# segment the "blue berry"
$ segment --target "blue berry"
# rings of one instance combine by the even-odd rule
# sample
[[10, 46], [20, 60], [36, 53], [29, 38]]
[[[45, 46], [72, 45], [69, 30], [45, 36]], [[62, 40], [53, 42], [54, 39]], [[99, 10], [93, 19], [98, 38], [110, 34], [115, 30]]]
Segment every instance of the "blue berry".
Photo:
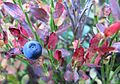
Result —
[[39, 42], [35, 41], [29, 41], [24, 45], [23, 50], [23, 54], [24, 54], [26, 58], [33, 60], [35, 60], [39, 58], [41, 56], [42, 52], [42, 48]]

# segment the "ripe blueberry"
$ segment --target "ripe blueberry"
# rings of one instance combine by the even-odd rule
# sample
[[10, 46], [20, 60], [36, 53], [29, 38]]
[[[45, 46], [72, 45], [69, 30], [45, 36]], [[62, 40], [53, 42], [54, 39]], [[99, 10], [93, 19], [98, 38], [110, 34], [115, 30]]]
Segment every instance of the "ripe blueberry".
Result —
[[29, 41], [24, 45], [23, 50], [23, 54], [24, 54], [26, 58], [33, 60], [35, 60], [41, 56], [42, 52], [42, 48], [39, 42], [35, 41]]

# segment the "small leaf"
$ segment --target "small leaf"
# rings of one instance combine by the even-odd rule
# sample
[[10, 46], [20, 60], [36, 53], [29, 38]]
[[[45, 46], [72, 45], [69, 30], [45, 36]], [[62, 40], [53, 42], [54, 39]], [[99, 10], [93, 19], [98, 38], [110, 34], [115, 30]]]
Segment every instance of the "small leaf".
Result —
[[114, 34], [120, 30], [120, 21], [119, 21], [117, 22], [116, 22], [112, 24], [107, 28], [105, 29], [104, 33], [106, 37], [108, 37]]
[[17, 42], [15, 38], [13, 41], [12, 39], [12, 41], [14, 48], [19, 47], [20, 47], [20, 45], [18, 41]]
[[64, 10], [65, 9], [63, 4], [59, 2], [57, 2], [55, 8], [55, 12], [54, 10], [53, 17], [55, 18], [59, 18], [62, 14]]
[[24, 45], [28, 40], [25, 38], [21, 36], [18, 37], [18, 41], [22, 47], [23, 45], [24, 47]]
[[103, 53], [107, 53], [107, 52], [115, 50], [115, 48], [113, 47], [109, 47], [103, 46], [95, 49], [97, 50], [97, 51], [102, 54]]
[[84, 48], [82, 47], [78, 48], [77, 48], [74, 53], [72, 57], [73, 60], [79, 61], [83, 63], [84, 61]]
[[21, 21], [25, 20], [25, 16], [21, 9], [15, 4], [14, 4], [10, 2], [4, 2], [3, 5], [4, 9], [14, 18]]
[[62, 57], [62, 52], [58, 50], [57, 49], [54, 53], [54, 58], [58, 61], [60, 61]]
[[48, 22], [49, 18], [49, 17], [46, 11], [42, 8], [31, 8], [31, 12], [35, 17], [37, 19], [44, 22]]
[[48, 48], [53, 50], [53, 48], [54, 50], [56, 46], [58, 41], [58, 37], [57, 37], [56, 33], [52, 32], [49, 37], [48, 42]]
[[91, 48], [95, 48], [99, 46], [98, 45], [100, 41], [104, 36], [100, 33], [96, 34], [90, 41], [90, 46]]
[[19, 31], [20, 29], [20, 33], [26, 37], [30, 37], [29, 36], [27, 32], [23, 26], [19, 25], [18, 26]]
[[62, 53], [62, 57], [65, 57], [70, 56], [70, 52], [68, 50], [64, 49], [57, 49], [60, 50]]
[[77, 40], [75, 40], [72, 42], [73, 46], [74, 49], [78, 48], [78, 45], [79, 41]]
[[7, 80], [8, 80], [10, 84], [19, 84], [18, 80], [17, 79], [14, 75], [10, 74], [7, 75]]
[[10, 27], [9, 28], [9, 29], [12, 35], [18, 37], [20, 36], [20, 30], [16, 28]]
[[[33, 37], [33, 33], [31, 29], [27, 23], [26, 21], [22, 21], [20, 26], [19, 24], [18, 27], [18, 28], [22, 26], [24, 30], [25, 33], [25, 30], [27, 34], [31, 37]], [[20, 31], [23, 33], [23, 30]]]

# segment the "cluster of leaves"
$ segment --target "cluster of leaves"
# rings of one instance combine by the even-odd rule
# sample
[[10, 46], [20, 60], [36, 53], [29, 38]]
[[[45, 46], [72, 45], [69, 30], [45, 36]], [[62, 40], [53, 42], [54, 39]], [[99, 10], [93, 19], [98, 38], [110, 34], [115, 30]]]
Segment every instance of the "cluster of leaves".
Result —
[[[42, 83], [42, 84], [46, 83], [50, 84], [65, 83], [80, 83], [84, 82], [88, 83], [99, 82], [105, 84], [109, 84], [113, 82], [120, 82], [115, 80], [116, 75], [120, 70], [120, 63], [118, 63], [119, 56], [120, 50], [119, 36], [120, 32], [119, 33], [120, 27], [120, 8], [118, 2], [115, 0], [106, 0], [107, 4], [103, 4], [99, 3], [95, 0], [59, 0], [55, 1], [51, 0], [48, 2], [39, 0], [24, 2], [21, 0], [3, 1], [1, 0], [0, 3], [1, 8], [0, 11], [0, 42], [0, 59], [1, 65], [0, 63], [1, 71], [3, 68], [3, 75], [5, 76], [4, 83], [9, 82], [17, 84], [20, 83], [36, 83], [34, 84]], [[42, 56], [36, 60], [32, 60], [25, 58], [22, 52], [22, 49], [25, 43], [31, 40], [37, 40], [42, 45], [43, 49]], [[96, 73], [92, 76], [91, 74]], [[11, 63], [8, 65], [7, 63]], [[102, 2], [105, 3], [105, 1]], [[97, 76], [100, 75], [100, 77]]]

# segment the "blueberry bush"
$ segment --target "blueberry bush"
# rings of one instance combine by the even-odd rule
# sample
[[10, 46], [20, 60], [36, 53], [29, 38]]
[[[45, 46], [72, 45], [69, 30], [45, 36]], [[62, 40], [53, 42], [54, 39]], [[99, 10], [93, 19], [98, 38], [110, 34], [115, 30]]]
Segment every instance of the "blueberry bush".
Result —
[[0, 0], [0, 84], [120, 84], [120, 30], [120, 0]]

